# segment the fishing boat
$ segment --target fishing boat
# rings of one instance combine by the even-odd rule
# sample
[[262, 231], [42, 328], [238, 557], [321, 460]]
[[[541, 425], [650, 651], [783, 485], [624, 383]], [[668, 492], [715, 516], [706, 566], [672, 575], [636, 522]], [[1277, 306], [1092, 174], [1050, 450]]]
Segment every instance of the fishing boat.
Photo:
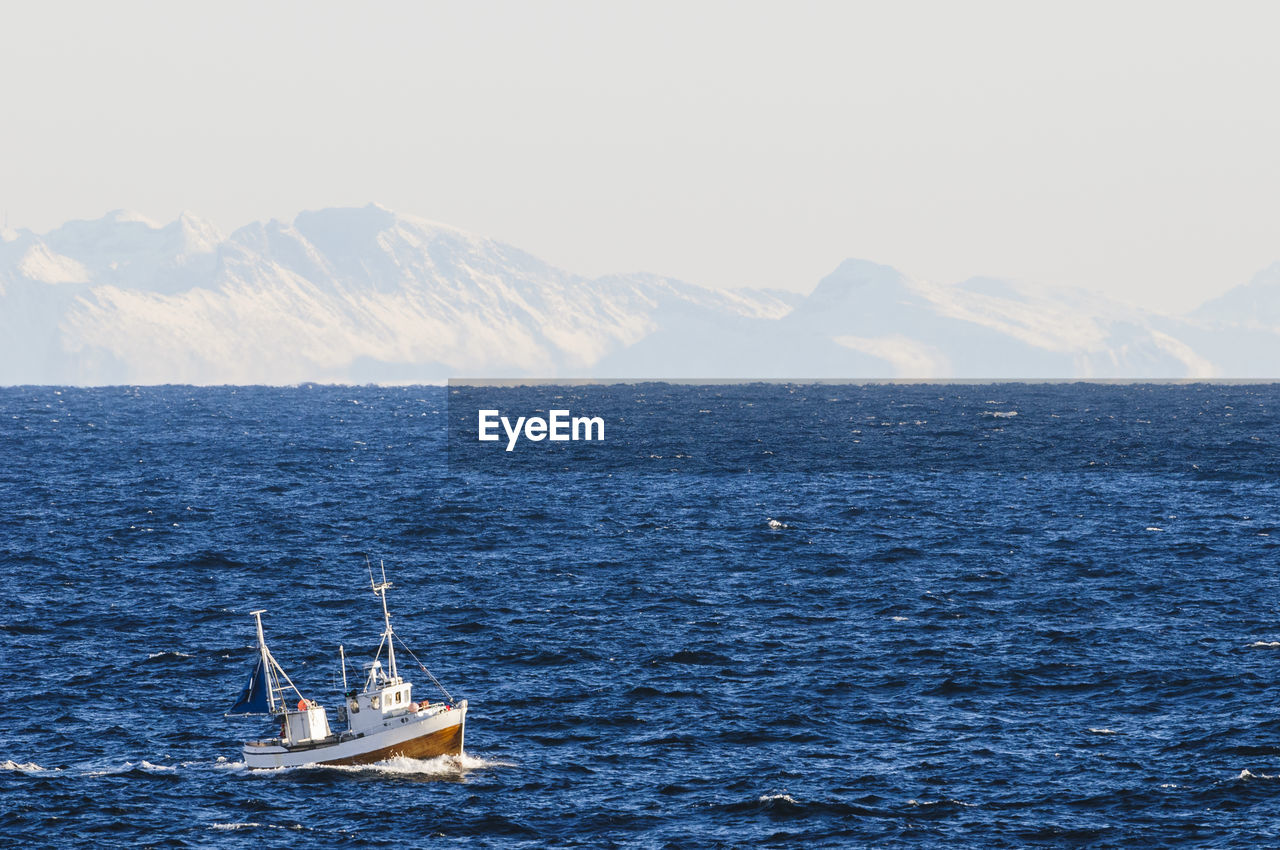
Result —
[[[370, 585], [381, 601], [385, 626], [375, 659], [363, 665], [364, 687], [348, 689], [345, 650], [339, 646], [343, 685], [343, 704], [337, 708], [337, 721], [347, 727], [337, 733], [330, 728], [327, 710], [316, 701], [303, 695], [271, 654], [264, 637], [261, 609], [250, 612], [256, 622], [258, 654], [249, 680], [226, 716], [269, 715], [279, 722], [279, 735], [270, 739], [245, 741], [242, 752], [248, 768], [281, 768], [308, 764], [345, 765], [373, 763], [396, 757], [422, 758], [462, 754], [467, 700], [456, 701], [419, 661], [419, 666], [441, 691], [445, 699], [413, 701], [412, 684], [400, 676], [396, 659], [396, 635], [392, 627], [385, 593], [393, 586], [387, 581], [384, 567], [381, 583], [375, 585], [370, 568]], [[401, 647], [417, 660], [402, 642]], [[386, 667], [382, 663], [385, 649]]]

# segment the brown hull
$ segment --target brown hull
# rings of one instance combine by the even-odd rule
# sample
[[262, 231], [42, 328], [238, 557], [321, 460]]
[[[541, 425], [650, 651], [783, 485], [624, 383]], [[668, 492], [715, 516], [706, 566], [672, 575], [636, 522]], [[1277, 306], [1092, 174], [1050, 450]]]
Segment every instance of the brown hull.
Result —
[[403, 757], [419, 759], [428, 758], [444, 755], [460, 755], [462, 751], [463, 737], [463, 724], [458, 724], [400, 743], [347, 758], [320, 761], [321, 764], [345, 765], [366, 764], [373, 763], [396, 757]]

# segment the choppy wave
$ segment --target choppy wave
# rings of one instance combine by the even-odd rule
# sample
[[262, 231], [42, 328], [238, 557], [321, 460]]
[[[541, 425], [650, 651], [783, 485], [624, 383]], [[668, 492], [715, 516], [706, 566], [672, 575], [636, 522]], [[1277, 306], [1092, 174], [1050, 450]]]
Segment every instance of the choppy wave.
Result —
[[[0, 787], [8, 841], [48, 844], [49, 826], [112, 846], [254, 846], [292, 840], [351, 847], [376, 823], [387, 843], [462, 842], [491, 846], [1113, 846], [1271, 846], [1280, 816], [1280, 725], [1273, 718], [1280, 603], [1272, 569], [1280, 550], [1271, 517], [1280, 495], [1280, 386], [673, 386], [645, 385], [600, 390], [515, 388], [500, 406], [523, 411], [563, 406], [615, 416], [611, 439], [548, 467], [530, 453], [493, 468], [449, 462], [444, 388], [184, 388], [0, 389], [0, 583], [6, 582]], [[363, 555], [387, 560], [395, 628], [453, 695], [470, 699], [466, 757], [251, 772], [241, 759], [242, 741], [275, 734], [271, 721], [222, 716], [247, 678], [254, 656], [253, 610], [262, 608], [271, 649], [299, 687], [335, 713], [343, 686], [337, 646], [344, 645], [351, 687], [376, 648], [382, 613], [369, 591]], [[628, 444], [623, 420], [644, 423], [647, 446]], [[418, 696], [435, 686], [400, 655]]]

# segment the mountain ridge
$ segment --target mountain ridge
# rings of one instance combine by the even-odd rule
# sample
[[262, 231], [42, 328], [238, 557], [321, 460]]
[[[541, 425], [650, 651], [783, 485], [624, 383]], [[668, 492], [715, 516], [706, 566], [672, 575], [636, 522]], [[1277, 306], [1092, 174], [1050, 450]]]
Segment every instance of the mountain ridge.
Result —
[[582, 277], [497, 240], [372, 205], [303, 211], [289, 221], [252, 222], [227, 234], [190, 212], [162, 225], [120, 209], [92, 221], [72, 221], [44, 234], [9, 229], [0, 235], [0, 384], [32, 384], [441, 382], [452, 375], [545, 378], [740, 378], [959, 379], [1268, 377], [1280, 351], [1280, 262], [1184, 317], [1168, 317], [1083, 291], [1037, 289], [991, 277], [941, 284], [910, 278], [888, 265], [847, 258], [805, 294], [753, 289], [715, 290], [661, 275], [637, 273]]

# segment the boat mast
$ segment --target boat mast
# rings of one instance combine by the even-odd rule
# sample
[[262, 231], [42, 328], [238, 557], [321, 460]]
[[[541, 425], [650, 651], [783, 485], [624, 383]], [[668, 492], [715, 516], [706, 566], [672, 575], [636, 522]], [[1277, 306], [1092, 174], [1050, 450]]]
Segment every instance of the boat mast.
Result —
[[388, 653], [388, 661], [391, 679], [398, 682], [399, 680], [394, 650], [394, 640], [390, 617], [386, 601], [386, 590], [393, 586], [386, 581], [384, 561], [379, 560], [382, 573], [382, 582], [373, 586], [374, 593], [380, 596], [384, 613], [385, 630], [383, 636], [384, 641], [386, 641]]
[[270, 711], [275, 712], [276, 692], [276, 687], [273, 687], [274, 673], [269, 653], [266, 644], [260, 615], [267, 609], [261, 609], [250, 612], [255, 618], [256, 624], [256, 631], [262, 667], [267, 679], [267, 687]]

